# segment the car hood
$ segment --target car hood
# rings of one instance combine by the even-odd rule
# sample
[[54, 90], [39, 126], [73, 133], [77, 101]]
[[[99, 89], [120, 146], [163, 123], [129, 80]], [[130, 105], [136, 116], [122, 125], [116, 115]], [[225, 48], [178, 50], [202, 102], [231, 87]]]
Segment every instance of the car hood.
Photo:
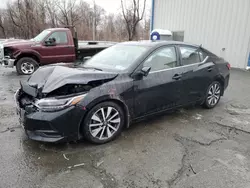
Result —
[[5, 41], [2, 43], [4, 47], [11, 47], [26, 46], [30, 46], [36, 44], [36, 43], [35, 41], [27, 40], [23, 40], [19, 39], [21, 40], [7, 41]]
[[40, 91], [44, 94], [47, 94], [59, 88], [68, 84], [87, 84], [92, 81], [105, 80], [114, 79], [118, 74], [114, 73], [99, 71], [98, 71], [91, 69], [83, 69], [71, 68], [60, 66], [47, 66], [49, 67], [44, 67], [40, 68], [35, 72], [32, 74], [28, 80], [26, 85], [28, 85], [33, 88], [35, 88]]

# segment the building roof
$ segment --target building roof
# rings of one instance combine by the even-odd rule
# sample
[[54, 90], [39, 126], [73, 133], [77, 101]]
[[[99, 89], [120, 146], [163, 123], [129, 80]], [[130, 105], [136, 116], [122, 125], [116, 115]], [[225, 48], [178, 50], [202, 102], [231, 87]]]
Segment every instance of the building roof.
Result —
[[154, 29], [151, 33], [151, 34], [156, 32], [160, 34], [161, 35], [165, 35], [172, 36], [173, 35], [171, 31], [170, 30], [160, 29]]

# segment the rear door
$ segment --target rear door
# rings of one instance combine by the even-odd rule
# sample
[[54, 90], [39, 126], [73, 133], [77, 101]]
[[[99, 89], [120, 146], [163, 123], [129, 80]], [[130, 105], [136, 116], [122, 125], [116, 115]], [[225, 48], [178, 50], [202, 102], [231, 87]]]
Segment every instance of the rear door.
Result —
[[215, 65], [213, 62], [203, 63], [201, 63], [207, 55], [205, 53], [201, 48], [192, 46], [184, 45], [179, 45], [179, 51], [181, 59], [182, 73], [182, 79], [183, 83], [182, 88], [183, 93], [182, 91], [181, 103], [184, 104], [188, 104], [188, 103], [197, 101], [202, 100], [210, 83], [211, 83], [216, 74]]
[[52, 38], [56, 39], [56, 45], [54, 46], [46, 46], [45, 43], [44, 43], [39, 51], [42, 57], [42, 62], [45, 64], [51, 63], [66, 62], [73, 62], [75, 59], [75, 50], [74, 45], [69, 42], [70, 41], [67, 31], [54, 31], [56, 32], [52, 32], [45, 40], [46, 41]]
[[151, 70], [148, 76], [142, 78], [134, 81], [135, 94], [134, 107], [135, 116], [138, 117], [168, 109], [173, 108], [179, 105], [180, 98], [181, 82], [181, 78], [177, 76], [180, 75], [181, 71], [178, 60], [175, 46], [165, 46], [158, 49], [149, 56], [143, 63], [143, 67], [151, 67]]

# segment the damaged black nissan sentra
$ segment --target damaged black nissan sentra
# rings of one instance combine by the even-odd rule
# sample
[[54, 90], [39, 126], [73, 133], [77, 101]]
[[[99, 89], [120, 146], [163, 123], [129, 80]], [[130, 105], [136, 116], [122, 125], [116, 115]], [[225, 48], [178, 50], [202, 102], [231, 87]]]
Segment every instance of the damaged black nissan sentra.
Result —
[[72, 68], [60, 66], [53, 66], [43, 67], [39, 69], [25, 82], [21, 82], [21, 88], [15, 93], [15, 98], [20, 119], [27, 135], [30, 139], [47, 142], [54, 142], [78, 140], [84, 138], [94, 143], [102, 144], [112, 140], [121, 133], [122, 129], [129, 126], [130, 122], [160, 112], [191, 104], [200, 104], [207, 108], [212, 108], [216, 106], [228, 85], [230, 72], [230, 64], [202, 47], [179, 42], [168, 41], [162, 42], [143, 41], [141, 42], [126, 42], [115, 45], [99, 53], [77, 68]]

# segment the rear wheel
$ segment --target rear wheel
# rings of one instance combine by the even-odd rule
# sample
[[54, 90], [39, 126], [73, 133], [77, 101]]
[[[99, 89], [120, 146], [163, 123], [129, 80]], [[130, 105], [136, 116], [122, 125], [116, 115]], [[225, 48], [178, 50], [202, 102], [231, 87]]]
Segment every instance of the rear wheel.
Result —
[[218, 81], [214, 81], [213, 83], [212, 81], [212, 85], [211, 83], [207, 90], [205, 101], [203, 104], [203, 105], [205, 108], [209, 108], [210, 109], [215, 107], [218, 103], [220, 101], [221, 95], [222, 90], [221, 85]]
[[24, 57], [22, 58], [17, 61], [16, 68], [18, 74], [23, 75], [29, 75], [35, 72], [35, 71], [39, 66], [37, 61], [32, 58], [26, 57]]
[[85, 119], [82, 126], [82, 133], [84, 137], [85, 138], [89, 141], [96, 144], [103, 144], [108, 142], [114, 139], [120, 134], [125, 123], [125, 118], [124, 113], [121, 107], [117, 104], [113, 102], [104, 102], [97, 105], [90, 110], [85, 118]]

